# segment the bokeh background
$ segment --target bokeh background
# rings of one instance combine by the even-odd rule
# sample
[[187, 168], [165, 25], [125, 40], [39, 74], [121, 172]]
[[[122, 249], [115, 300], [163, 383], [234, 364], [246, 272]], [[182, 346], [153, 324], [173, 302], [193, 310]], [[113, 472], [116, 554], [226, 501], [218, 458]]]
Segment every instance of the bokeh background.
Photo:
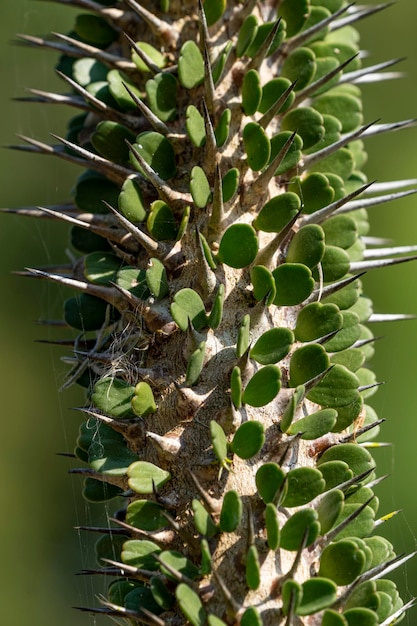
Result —
[[[77, 389], [59, 393], [67, 367], [60, 359], [65, 352], [45, 344], [35, 343], [37, 339], [50, 339], [59, 335], [42, 325], [40, 320], [59, 318], [64, 292], [53, 286], [11, 275], [11, 270], [65, 261], [66, 227], [3, 214], [0, 229], [0, 394], [2, 411], [0, 430], [0, 604], [3, 623], [15, 626], [88, 626], [109, 623], [70, 608], [95, 602], [92, 594], [101, 592], [101, 582], [74, 574], [84, 567], [94, 566], [90, 538], [72, 528], [96, 519], [95, 507], [85, 505], [79, 496], [80, 478], [66, 475], [71, 464], [56, 452], [71, 452], [81, 417], [68, 408], [82, 404], [82, 393]], [[387, 381], [372, 399], [380, 417], [387, 418], [380, 438], [393, 444], [375, 452], [381, 473], [391, 475], [376, 491], [381, 500], [380, 514], [402, 509], [395, 519], [385, 524], [381, 530], [395, 545], [398, 554], [416, 549], [417, 525], [416, 475], [417, 471], [417, 320], [379, 325], [375, 332], [385, 338], [378, 343], [373, 365], [379, 381]], [[61, 86], [52, 70], [56, 56], [50, 52], [34, 51], [9, 44], [17, 32], [36, 34], [70, 29], [74, 13], [72, 8], [30, 0], [2, 0], [0, 6], [0, 145], [17, 143], [16, 132], [47, 140], [49, 132], [63, 134], [70, 110], [14, 102], [11, 98], [23, 96], [25, 87], [60, 90]], [[407, 74], [404, 80], [364, 87], [366, 121], [378, 118], [385, 122], [417, 117], [417, 3], [413, 0], [400, 0], [396, 5], [361, 24], [364, 48], [369, 52], [368, 64], [405, 55], [401, 68]], [[4, 150], [0, 154], [0, 206], [48, 205], [66, 200], [78, 168], [46, 157]], [[369, 161], [366, 169], [370, 179], [386, 180], [417, 177], [417, 129], [368, 140]], [[378, 312], [400, 312], [417, 314], [417, 262], [368, 274], [364, 282]], [[371, 209], [373, 234], [393, 239], [398, 244], [417, 243], [417, 196]], [[417, 594], [417, 557], [395, 575], [405, 600]], [[403, 623], [417, 624], [417, 610], [411, 611]]]

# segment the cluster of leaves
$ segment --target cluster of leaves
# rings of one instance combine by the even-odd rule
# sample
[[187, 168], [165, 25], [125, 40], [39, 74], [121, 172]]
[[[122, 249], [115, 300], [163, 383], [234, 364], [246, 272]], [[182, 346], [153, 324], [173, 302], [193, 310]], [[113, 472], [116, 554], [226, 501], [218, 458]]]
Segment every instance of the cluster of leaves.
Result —
[[[52, 147], [27, 138], [31, 151], [56, 155], [87, 168], [75, 183], [71, 204], [24, 212], [70, 222], [72, 247], [78, 255], [63, 274], [33, 269], [29, 274], [54, 280], [82, 292], [64, 303], [64, 320], [80, 333], [74, 344], [74, 365], [68, 380], [86, 386], [89, 402], [74, 454], [88, 466], [83, 495], [93, 503], [120, 497], [124, 510], [96, 544], [102, 573], [115, 576], [103, 608], [93, 610], [147, 624], [175, 624], [180, 614], [193, 626], [220, 626], [231, 620], [246, 626], [274, 623], [299, 624], [302, 617], [320, 613], [322, 626], [388, 626], [406, 611], [394, 584], [383, 577], [402, 562], [386, 539], [373, 534], [378, 508], [374, 462], [365, 442], [378, 434], [380, 421], [366, 401], [376, 390], [375, 376], [366, 364], [373, 353], [373, 335], [366, 323], [374, 319], [371, 301], [362, 294], [361, 273], [371, 268], [405, 261], [414, 249], [369, 249], [367, 208], [410, 192], [391, 193], [402, 184], [371, 187], [361, 170], [366, 160], [363, 137], [409, 124], [364, 125], [359, 81], [377, 77], [393, 61], [362, 69], [355, 22], [381, 8], [355, 8], [342, 0], [282, 0], [272, 19], [266, 6], [211, 0], [191, 8], [190, 24], [182, 22], [183, 7], [165, 2], [154, 12], [132, 0], [121, 2], [82, 0], [73, 3], [92, 11], [77, 17], [73, 32], [50, 39], [25, 36], [26, 43], [61, 50], [58, 71], [72, 92], [65, 96], [33, 90], [34, 101], [67, 103], [83, 111], [69, 122], [68, 136]], [[228, 534], [239, 538], [237, 550], [243, 566], [229, 582], [219, 565]], [[250, 468], [252, 481], [241, 493], [236, 478], [240, 467]], [[266, 559], [292, 564], [271, 575], [262, 573]], [[189, 464], [206, 468], [204, 489], [199, 475], [185, 472]], [[202, 425], [207, 428], [195, 446], [186, 434]], [[199, 497], [186, 496], [194, 488]]]

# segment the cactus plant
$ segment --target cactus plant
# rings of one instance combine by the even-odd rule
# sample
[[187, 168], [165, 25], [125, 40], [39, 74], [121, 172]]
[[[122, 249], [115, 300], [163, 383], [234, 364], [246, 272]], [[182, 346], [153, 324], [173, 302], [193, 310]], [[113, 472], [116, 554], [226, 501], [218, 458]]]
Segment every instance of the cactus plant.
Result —
[[95, 549], [101, 567], [84, 572], [109, 576], [108, 596], [85, 610], [140, 624], [335, 626], [393, 624], [407, 609], [387, 575], [409, 557], [396, 557], [393, 546], [376, 531], [388, 516], [378, 517], [377, 479], [372, 451], [381, 421], [367, 402], [379, 386], [367, 363], [373, 353], [374, 336], [368, 324], [379, 320], [362, 289], [361, 275], [368, 270], [412, 260], [417, 247], [394, 248], [368, 235], [367, 208], [411, 193], [408, 182], [370, 183], [363, 174], [365, 137], [410, 126], [410, 121], [394, 124], [364, 123], [359, 83], [386, 77], [393, 60], [370, 67], [361, 61], [356, 23], [382, 9], [381, 5], [362, 7], [340, 0], [282, 0], [275, 3], [223, 1], [146, 3], [81, 0], [58, 1], [82, 9], [70, 34], [45, 38], [23, 35], [24, 43], [61, 52], [57, 70], [68, 92], [64, 95], [32, 89], [31, 101], [68, 104], [78, 111], [54, 146], [26, 137], [19, 149], [56, 156], [86, 168], [75, 182], [71, 200], [66, 205], [17, 210], [25, 215], [62, 220], [71, 224], [71, 252], [66, 265], [26, 270], [25, 275], [53, 281], [79, 291], [63, 303], [64, 323], [74, 330], [70, 369], [65, 386], [76, 383], [85, 388], [84, 421], [75, 445], [75, 471], [84, 479], [83, 495], [91, 502], [111, 502], [115, 514], [102, 532]]

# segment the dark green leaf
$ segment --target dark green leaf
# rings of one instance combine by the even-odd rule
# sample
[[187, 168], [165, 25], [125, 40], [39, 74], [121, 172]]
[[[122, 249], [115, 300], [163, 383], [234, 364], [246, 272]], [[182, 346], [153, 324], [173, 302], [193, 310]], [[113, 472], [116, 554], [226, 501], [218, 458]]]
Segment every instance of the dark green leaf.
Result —
[[255, 171], [263, 169], [270, 159], [271, 151], [271, 145], [268, 136], [262, 127], [257, 122], [249, 122], [244, 127], [242, 135], [244, 147], [247, 154], [247, 161], [250, 168]]
[[204, 626], [206, 621], [206, 613], [199, 597], [190, 587], [183, 583], [180, 583], [176, 589], [175, 593], [180, 609], [192, 626]]
[[264, 429], [263, 425], [260, 422], [251, 420], [243, 423], [236, 432], [231, 443], [231, 448], [233, 452], [243, 459], [248, 459], [256, 455], [260, 450], [265, 440]]
[[283, 502], [283, 507], [290, 507], [301, 506], [308, 503], [325, 490], [325, 482], [320, 471], [316, 469], [307, 467], [299, 467], [289, 471], [287, 475], [287, 492]]
[[260, 496], [266, 504], [273, 503], [276, 495], [283, 483], [285, 478], [285, 473], [276, 463], [268, 462], [260, 466], [256, 473], [256, 485]]
[[281, 385], [281, 370], [275, 365], [266, 365], [266, 366], [258, 370], [252, 377], [247, 384], [242, 396], [243, 403], [258, 407], [266, 405], [274, 399], [278, 393]]
[[314, 280], [308, 267], [302, 264], [290, 263], [284, 263], [272, 272], [275, 281], [276, 289], [276, 295], [273, 304], [280, 306], [289, 306], [299, 304], [305, 300], [312, 292], [314, 288]]
[[325, 371], [329, 367], [330, 361], [325, 349], [321, 344], [309, 344], [297, 349], [292, 355], [290, 363], [290, 382], [291, 386], [296, 387], [309, 381]]
[[221, 239], [218, 254], [219, 261], [237, 269], [245, 267], [251, 264], [256, 257], [258, 250], [258, 241], [255, 230], [249, 224], [237, 223], [228, 227]]
[[285, 192], [270, 199], [262, 208], [260, 212], [253, 222], [254, 228], [266, 232], [279, 232], [296, 216], [300, 209], [301, 205], [300, 199], [295, 193], [289, 192]]
[[171, 477], [170, 473], [147, 461], [137, 461], [129, 467], [127, 474], [129, 487], [138, 494], [151, 494], [163, 486]]
[[[145, 131], [137, 136], [136, 141], [133, 146], [137, 152], [141, 155], [144, 160], [163, 180], [167, 180], [173, 177], [176, 173], [175, 154], [171, 142], [161, 134], [154, 131]], [[132, 153], [130, 159], [134, 168], [143, 173], [140, 165], [136, 158]]]
[[164, 122], [169, 122], [174, 120], [177, 116], [177, 80], [171, 73], [159, 73], [147, 81], [145, 87], [147, 96], [148, 106], [157, 117]]
[[267, 331], [260, 336], [250, 351], [250, 356], [259, 363], [263, 365], [274, 364], [278, 362], [288, 354], [294, 341], [294, 334], [290, 329], [282, 327], [280, 328], [273, 328]]
[[178, 76], [181, 83], [186, 89], [192, 89], [203, 82], [205, 73], [204, 66], [204, 61], [201, 53], [196, 43], [192, 40], [188, 40], [182, 45], [179, 56], [178, 63]]
[[317, 513], [312, 509], [303, 509], [294, 513], [285, 523], [281, 531], [280, 547], [285, 550], [296, 551], [299, 549], [305, 536], [306, 536], [306, 546], [311, 545], [317, 537], [320, 531], [320, 525], [318, 521]]

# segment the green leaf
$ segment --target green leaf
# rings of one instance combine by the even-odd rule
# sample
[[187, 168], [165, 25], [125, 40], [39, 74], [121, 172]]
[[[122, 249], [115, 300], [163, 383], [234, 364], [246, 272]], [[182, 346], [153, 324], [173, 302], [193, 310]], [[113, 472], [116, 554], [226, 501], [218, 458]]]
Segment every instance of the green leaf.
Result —
[[[250, 57], [255, 57], [259, 50], [266, 40], [277, 23], [272, 21], [270, 22], [265, 22], [258, 27], [254, 38], [244, 53]], [[285, 31], [284, 24], [281, 22], [278, 26], [278, 28], [274, 36], [273, 40], [268, 49], [265, 56], [270, 56], [279, 48], [285, 37]]]
[[287, 475], [287, 492], [283, 502], [283, 507], [290, 507], [301, 506], [308, 503], [325, 490], [325, 482], [320, 471], [316, 469], [307, 467], [299, 467], [289, 471]]
[[126, 513], [126, 523], [142, 530], [153, 531], [159, 530], [169, 524], [165, 515], [165, 509], [158, 503], [146, 500], [135, 500], [128, 505]]
[[248, 607], [244, 612], [241, 618], [240, 626], [263, 626], [263, 622], [261, 617], [258, 611], [255, 607]]
[[164, 122], [169, 122], [175, 120], [177, 116], [177, 79], [170, 73], [159, 73], [147, 81], [145, 86], [147, 97], [148, 106], [157, 117]]
[[[229, 136], [230, 126], [232, 114], [229, 108], [223, 110], [214, 131], [216, 142], [217, 147], [222, 147], [226, 142]], [[238, 170], [235, 171], [239, 174]]]
[[290, 363], [290, 385], [293, 387], [306, 383], [325, 371], [329, 367], [330, 361], [325, 349], [321, 344], [309, 344], [297, 349], [292, 355]]
[[295, 416], [296, 409], [303, 400], [305, 396], [305, 389], [304, 385], [298, 385], [294, 391], [291, 395], [283, 413], [281, 418], [280, 425], [280, 430], [283, 432], [287, 432], [292, 423]]
[[124, 602], [125, 598], [129, 592], [141, 585], [135, 582], [127, 580], [117, 580], [110, 583], [108, 590], [108, 597], [109, 601], [119, 606], [124, 606]]
[[231, 378], [231, 394], [233, 405], [238, 409], [242, 406], [242, 386], [241, 371], [239, 367], [235, 366], [232, 371]]
[[181, 611], [192, 626], [204, 626], [206, 621], [206, 613], [199, 597], [189, 586], [181, 582], [176, 589], [175, 594]]
[[148, 288], [147, 281], [146, 271], [134, 267], [124, 266], [117, 274], [116, 284], [131, 292], [134, 295], [139, 298], [144, 300], [150, 297], [151, 293]]
[[317, 510], [321, 527], [321, 533], [324, 534], [328, 532], [335, 524], [342, 510], [344, 502], [344, 495], [342, 491], [337, 489], [333, 489], [325, 494], [320, 501]]
[[155, 576], [150, 579], [150, 588], [153, 597], [156, 603], [165, 611], [171, 610], [175, 602], [174, 597], [168, 589], [161, 578], [159, 576]]
[[227, 626], [225, 622], [216, 616], [211, 614], [207, 617], [208, 626]]
[[356, 608], [347, 610], [343, 614], [345, 619], [348, 626], [378, 626], [379, 621], [377, 614], [373, 611], [369, 609], [365, 608]]
[[137, 611], [137, 608], [140, 607], [154, 615], [159, 615], [163, 610], [156, 602], [152, 594], [151, 590], [147, 587], [142, 586], [140, 587], [138, 586], [127, 594], [125, 598], [125, 609], [132, 611]]
[[301, 599], [302, 591], [300, 583], [297, 582], [290, 578], [290, 579], [285, 580], [282, 586], [282, 610], [284, 615], [288, 615], [291, 610], [296, 611]]
[[234, 490], [230, 490], [225, 493], [223, 500], [219, 523], [220, 529], [223, 532], [234, 532], [238, 527], [241, 521], [243, 505], [242, 506], [242, 501], [238, 493]]
[[281, 124], [281, 130], [296, 131], [303, 141], [303, 147], [305, 151], [319, 142], [324, 138], [325, 132], [322, 115], [312, 108], [310, 107], [299, 107], [292, 110], [285, 115]]
[[224, 284], [220, 284], [216, 293], [212, 309], [209, 316], [208, 321], [208, 326], [213, 329], [217, 329], [220, 324], [222, 319], [225, 290]]
[[347, 463], [343, 461], [336, 460], [334, 461], [326, 461], [320, 464], [320, 470], [326, 482], [326, 490], [332, 489], [340, 485], [349, 480], [353, 477], [353, 473], [350, 469]]
[[302, 440], [313, 440], [323, 436], [331, 431], [337, 420], [337, 411], [334, 409], [322, 409], [322, 410], [312, 413], [292, 423], [287, 432], [291, 435], [295, 435], [298, 433], [302, 433]]
[[380, 601], [376, 586], [376, 581], [368, 580], [355, 588], [348, 598], [344, 608], [345, 610], [357, 607], [361, 607], [368, 608], [377, 612], [379, 607]]
[[82, 211], [101, 214], [108, 213], [108, 210], [103, 201], [104, 200], [112, 206], [116, 206], [119, 194], [119, 186], [114, 183], [103, 176], [94, 172], [87, 171], [78, 177], [73, 194], [73, 200], [77, 207]]
[[315, 99], [314, 104], [314, 109], [320, 113], [335, 116], [341, 123], [343, 133], [354, 131], [363, 123], [362, 107], [360, 99], [354, 96], [344, 93], [335, 93], [331, 91]]
[[342, 327], [343, 321], [343, 317], [336, 305], [332, 304], [323, 304], [320, 302], [312, 302], [302, 308], [297, 317], [296, 327], [294, 331], [295, 337], [298, 341], [306, 342], [315, 340], [325, 336], [338, 330]]
[[277, 156], [291, 138], [292, 140], [284, 158], [283, 158], [275, 171], [275, 175], [279, 176], [296, 167], [300, 160], [302, 155], [302, 138], [296, 134], [292, 139], [292, 133], [289, 131], [283, 131], [272, 137], [270, 142], [271, 146], [271, 155], [269, 161], [270, 163]]
[[209, 538], [215, 535], [218, 531], [218, 527], [214, 523], [211, 517], [202, 504], [197, 500], [193, 499], [192, 503], [192, 507], [194, 516], [194, 523], [197, 530], [200, 533], [204, 536]]
[[222, 77], [223, 72], [231, 50], [233, 46], [232, 41], [228, 41], [222, 50], [217, 58], [212, 65], [211, 69], [212, 73], [213, 82], [216, 86], [217, 83]]
[[[274, 78], [265, 84], [262, 89], [262, 97], [258, 109], [260, 113], [264, 114], [276, 103], [291, 86], [291, 81], [286, 78], [278, 77], [280, 78]], [[281, 113], [289, 108], [295, 99], [295, 93], [290, 92], [278, 112]]]
[[159, 564], [153, 555], [161, 553], [161, 548], [153, 542], [148, 540], [129, 540], [124, 542], [121, 557], [124, 563], [140, 569], [145, 569], [149, 571], [159, 570]]
[[135, 134], [130, 130], [121, 124], [111, 121], [103, 121], [98, 123], [94, 131], [91, 136], [91, 142], [96, 151], [105, 158], [118, 164], [126, 164], [129, 160], [129, 149], [126, 142], [133, 143], [135, 139]]
[[246, 582], [249, 589], [255, 590], [259, 587], [260, 583], [260, 566], [259, 557], [257, 549], [255, 545], [250, 545], [246, 553]]
[[262, 300], [266, 297], [266, 304], [269, 306], [273, 301], [276, 295], [276, 291], [275, 282], [272, 273], [264, 266], [258, 265], [251, 268], [251, 279], [253, 287], [253, 292], [254, 298], [258, 301]]
[[214, 270], [218, 267], [215, 261], [210, 247], [205, 237], [199, 232], [198, 234], [204, 258], [210, 268], [210, 269]]
[[225, 203], [232, 199], [236, 193], [238, 188], [239, 180], [239, 170], [236, 168], [232, 168], [226, 172], [222, 180], [222, 188], [223, 202]]
[[131, 401], [132, 408], [135, 414], [142, 417], [149, 415], [156, 412], [157, 408], [152, 390], [148, 383], [140, 381], [136, 386], [134, 390], [134, 395]]
[[324, 221], [322, 226], [325, 233], [326, 245], [336, 246], [345, 250], [351, 247], [357, 241], [358, 233], [356, 223], [354, 219], [347, 215], [336, 215]]
[[[371, 505], [364, 508], [357, 516], [350, 520], [347, 526], [337, 534], [337, 539], [343, 539], [352, 537], [359, 538], [366, 537], [372, 533], [375, 525], [375, 512]], [[336, 521], [336, 527], [341, 523], [351, 516], [355, 514], [360, 506], [356, 503], [351, 503], [346, 501], [341, 513]]]
[[333, 610], [326, 610], [323, 614], [322, 622], [322, 626], [348, 626], [346, 621], [343, 616], [339, 613]]
[[310, 171], [323, 172], [327, 175], [331, 174], [336, 175], [346, 181], [350, 178], [354, 170], [355, 165], [352, 153], [348, 148], [341, 148], [332, 154], [322, 159], [311, 166]]
[[247, 384], [242, 396], [243, 403], [257, 407], [264, 406], [273, 400], [279, 392], [281, 385], [281, 370], [275, 365], [266, 365], [266, 366], [258, 370], [252, 377]]
[[287, 37], [291, 37], [301, 30], [307, 19], [309, 12], [309, 2], [306, 0], [284, 0], [279, 7], [279, 15], [285, 19]]
[[249, 265], [255, 260], [258, 250], [258, 241], [255, 230], [248, 224], [238, 223], [229, 226], [223, 235], [219, 246], [218, 257], [220, 262], [237, 269], [243, 268]]
[[290, 306], [299, 304], [305, 300], [312, 292], [314, 288], [314, 280], [311, 275], [311, 271], [306, 265], [295, 263], [284, 263], [271, 272], [275, 280], [276, 290], [276, 295], [273, 304], [280, 306]]
[[150, 258], [148, 262], [148, 266], [146, 270], [146, 282], [152, 295], [159, 299], [164, 298], [169, 292], [169, 285], [165, 267], [159, 259], [155, 258]]
[[265, 440], [264, 429], [263, 425], [257, 421], [252, 420], [242, 423], [236, 432], [231, 443], [231, 448], [233, 452], [243, 459], [248, 459], [254, 456], [259, 452], [263, 445]]
[[106, 377], [101, 379], [95, 384], [91, 398], [94, 405], [105, 414], [116, 418], [132, 416], [132, 412], [131, 401], [135, 394], [135, 388], [120, 378]]
[[309, 393], [307, 397], [312, 401], [325, 407], [333, 407], [337, 408], [349, 405], [357, 400], [359, 394], [358, 390], [359, 382], [357, 377], [343, 366], [336, 364], [331, 369], [324, 377]]
[[[82, 496], [87, 502], [98, 503], [106, 502], [116, 497], [123, 495], [123, 489], [109, 483], [90, 478], [86, 478], [83, 485]], [[88, 454], [85, 458], [81, 459], [88, 464]]]
[[103, 85], [97, 94], [96, 90], [91, 90], [91, 85], [87, 87], [88, 91], [109, 105], [115, 108], [119, 108], [125, 111], [137, 110], [137, 105], [125, 87], [126, 84], [129, 89], [137, 98], [142, 99], [143, 93], [127, 76], [118, 70], [116, 69], [108, 71], [106, 82], [102, 83], [96, 83], [97, 86]]
[[284, 62], [281, 72], [281, 76], [288, 78], [292, 84], [292, 82], [297, 81], [295, 88], [296, 91], [299, 91], [308, 85], [312, 79], [316, 71], [315, 53], [311, 49], [303, 47], [299, 47], [289, 54], [289, 55]]
[[262, 365], [275, 364], [285, 357], [289, 352], [294, 341], [294, 334], [289, 328], [272, 328], [261, 335], [256, 342], [250, 351], [250, 357], [252, 358]]
[[[145, 131], [137, 136], [136, 141], [133, 146], [146, 162], [163, 180], [167, 180], [173, 177], [176, 173], [175, 154], [171, 142], [165, 137], [159, 133], [152, 131]], [[143, 173], [141, 167], [136, 158], [131, 153], [130, 157], [132, 164], [137, 170]]]
[[310, 615], [330, 606], [337, 600], [337, 588], [335, 584], [325, 578], [317, 578], [312, 578], [302, 583], [302, 596], [301, 601], [296, 611], [297, 614], [302, 616], [306, 615]]
[[171, 207], [161, 200], [155, 200], [151, 205], [149, 214], [146, 222], [146, 226], [151, 236], [159, 241], [176, 241], [178, 230], [178, 225]]
[[124, 476], [127, 472], [130, 465], [137, 460], [137, 455], [127, 448], [125, 441], [115, 440], [114, 438], [104, 439], [95, 439], [88, 448], [88, 462], [93, 470], [111, 476]]
[[224, 430], [218, 423], [211, 419], [210, 424], [210, 434], [214, 452], [217, 458], [222, 466], [224, 465], [227, 459], [227, 455], [228, 449], [227, 439]]
[[190, 386], [195, 385], [198, 381], [201, 372], [203, 368], [206, 346], [206, 342], [202, 341], [197, 348], [191, 355], [188, 362], [185, 380], [185, 385]]
[[254, 114], [257, 110], [261, 100], [262, 92], [259, 73], [254, 69], [250, 69], [244, 76], [241, 95], [242, 99], [242, 107], [245, 114], [249, 116]]
[[132, 178], [127, 178], [124, 182], [118, 200], [118, 207], [122, 214], [133, 223], [138, 222], [143, 222], [147, 216], [147, 211], [144, 204], [141, 190], [136, 180]]
[[253, 222], [254, 228], [266, 232], [280, 232], [297, 214], [302, 206], [299, 197], [295, 193], [289, 192], [285, 192], [270, 199], [262, 208], [258, 215]]
[[117, 31], [113, 29], [108, 21], [99, 16], [90, 14], [81, 14], [76, 17], [74, 29], [77, 35], [85, 42], [101, 48], [109, 46], [117, 37]]
[[265, 521], [267, 537], [267, 543], [269, 548], [274, 551], [278, 549], [279, 545], [280, 537], [280, 533], [278, 513], [276, 506], [270, 502], [266, 505], [265, 512]]
[[324, 462], [342, 460], [348, 464], [354, 475], [359, 475], [366, 471], [373, 469], [375, 465], [373, 458], [365, 448], [353, 443], [344, 443], [334, 447], [328, 448], [317, 461], [319, 468]]
[[221, 18], [225, 10], [227, 5], [226, 0], [204, 0], [203, 6], [208, 26], [211, 26]]
[[236, 53], [237, 57], [243, 56], [250, 45], [254, 39], [258, 28], [258, 22], [256, 16], [253, 14], [249, 14], [244, 20], [239, 30], [237, 43], [236, 46]]
[[331, 282], [336, 281], [344, 277], [349, 272], [350, 266], [350, 260], [346, 251], [339, 247], [326, 245], [325, 247], [324, 254], [321, 260], [321, 264], [324, 282]]
[[256, 485], [260, 496], [266, 504], [274, 503], [275, 498], [285, 479], [285, 473], [276, 463], [268, 462], [260, 466], [256, 473]]
[[188, 40], [182, 45], [179, 56], [178, 63], [178, 77], [182, 85], [187, 89], [191, 89], [202, 83], [205, 75], [204, 62], [202, 55], [196, 43], [192, 40]]
[[211, 200], [212, 195], [209, 183], [203, 169], [198, 166], [194, 166], [191, 171], [190, 190], [192, 196], [195, 204], [199, 208], [204, 208]]
[[356, 542], [348, 539], [344, 539], [332, 543], [325, 547], [322, 553], [320, 560], [319, 576], [323, 576], [332, 580], [338, 585], [347, 585], [353, 582], [364, 570], [366, 561], [364, 552], [359, 547]]
[[164, 565], [169, 566], [181, 574], [191, 579], [197, 578], [199, 574], [198, 568], [187, 558], [181, 553], [174, 550], [166, 550], [161, 552], [159, 556], [162, 562], [161, 567], [161, 571], [169, 580], [176, 580], [175, 577]]
[[151, 494], [163, 486], [166, 482], [170, 480], [171, 476], [169, 472], [164, 470], [149, 462], [143, 461], [137, 461], [129, 467], [127, 474], [129, 487], [138, 494]]
[[205, 127], [204, 119], [198, 110], [194, 105], [189, 105], [186, 110], [186, 129], [191, 141], [195, 147], [201, 147], [205, 144], [206, 140]]
[[264, 129], [257, 122], [248, 122], [243, 129], [242, 137], [244, 146], [247, 156], [247, 161], [250, 168], [255, 171], [263, 169], [270, 159], [271, 151], [271, 145], [268, 137]]
[[305, 535], [306, 535], [306, 546], [311, 545], [317, 537], [320, 531], [320, 525], [318, 521], [317, 513], [312, 509], [303, 509], [294, 513], [285, 523], [281, 531], [280, 547], [285, 550], [296, 551], [299, 549]]
[[301, 263], [312, 269], [322, 260], [325, 250], [325, 237], [323, 229], [318, 224], [309, 224], [299, 229], [292, 238], [287, 253], [286, 262], [293, 263]]
[[[159, 68], [163, 68], [166, 64], [166, 57], [158, 50], [150, 44], [144, 41], [137, 41], [136, 46], [150, 58], [154, 64], [158, 66]], [[134, 50], [132, 53], [132, 60], [135, 64], [138, 70], [142, 72], [147, 73], [151, 71], [148, 66], [144, 62]]]
[[105, 285], [115, 281], [117, 273], [120, 267], [121, 262], [119, 258], [112, 254], [103, 252], [93, 252], [84, 257], [84, 277], [90, 282], [97, 284]]
[[171, 305], [171, 313], [174, 320], [177, 323], [181, 330], [187, 331], [189, 321], [197, 331], [207, 326], [207, 318], [203, 301], [199, 295], [193, 290], [189, 288], [184, 288], [177, 292], [174, 297], [174, 301]]
[[102, 82], [106, 80], [108, 69], [104, 64], [92, 58], [85, 57], [75, 60], [72, 66], [72, 78], [80, 85], [86, 87], [92, 83]]
[[332, 203], [335, 197], [335, 192], [329, 181], [328, 177], [324, 174], [320, 173], [310, 173], [303, 179], [295, 178], [294, 182], [298, 187], [297, 191], [303, 200], [303, 212], [309, 214], [310, 214]]

